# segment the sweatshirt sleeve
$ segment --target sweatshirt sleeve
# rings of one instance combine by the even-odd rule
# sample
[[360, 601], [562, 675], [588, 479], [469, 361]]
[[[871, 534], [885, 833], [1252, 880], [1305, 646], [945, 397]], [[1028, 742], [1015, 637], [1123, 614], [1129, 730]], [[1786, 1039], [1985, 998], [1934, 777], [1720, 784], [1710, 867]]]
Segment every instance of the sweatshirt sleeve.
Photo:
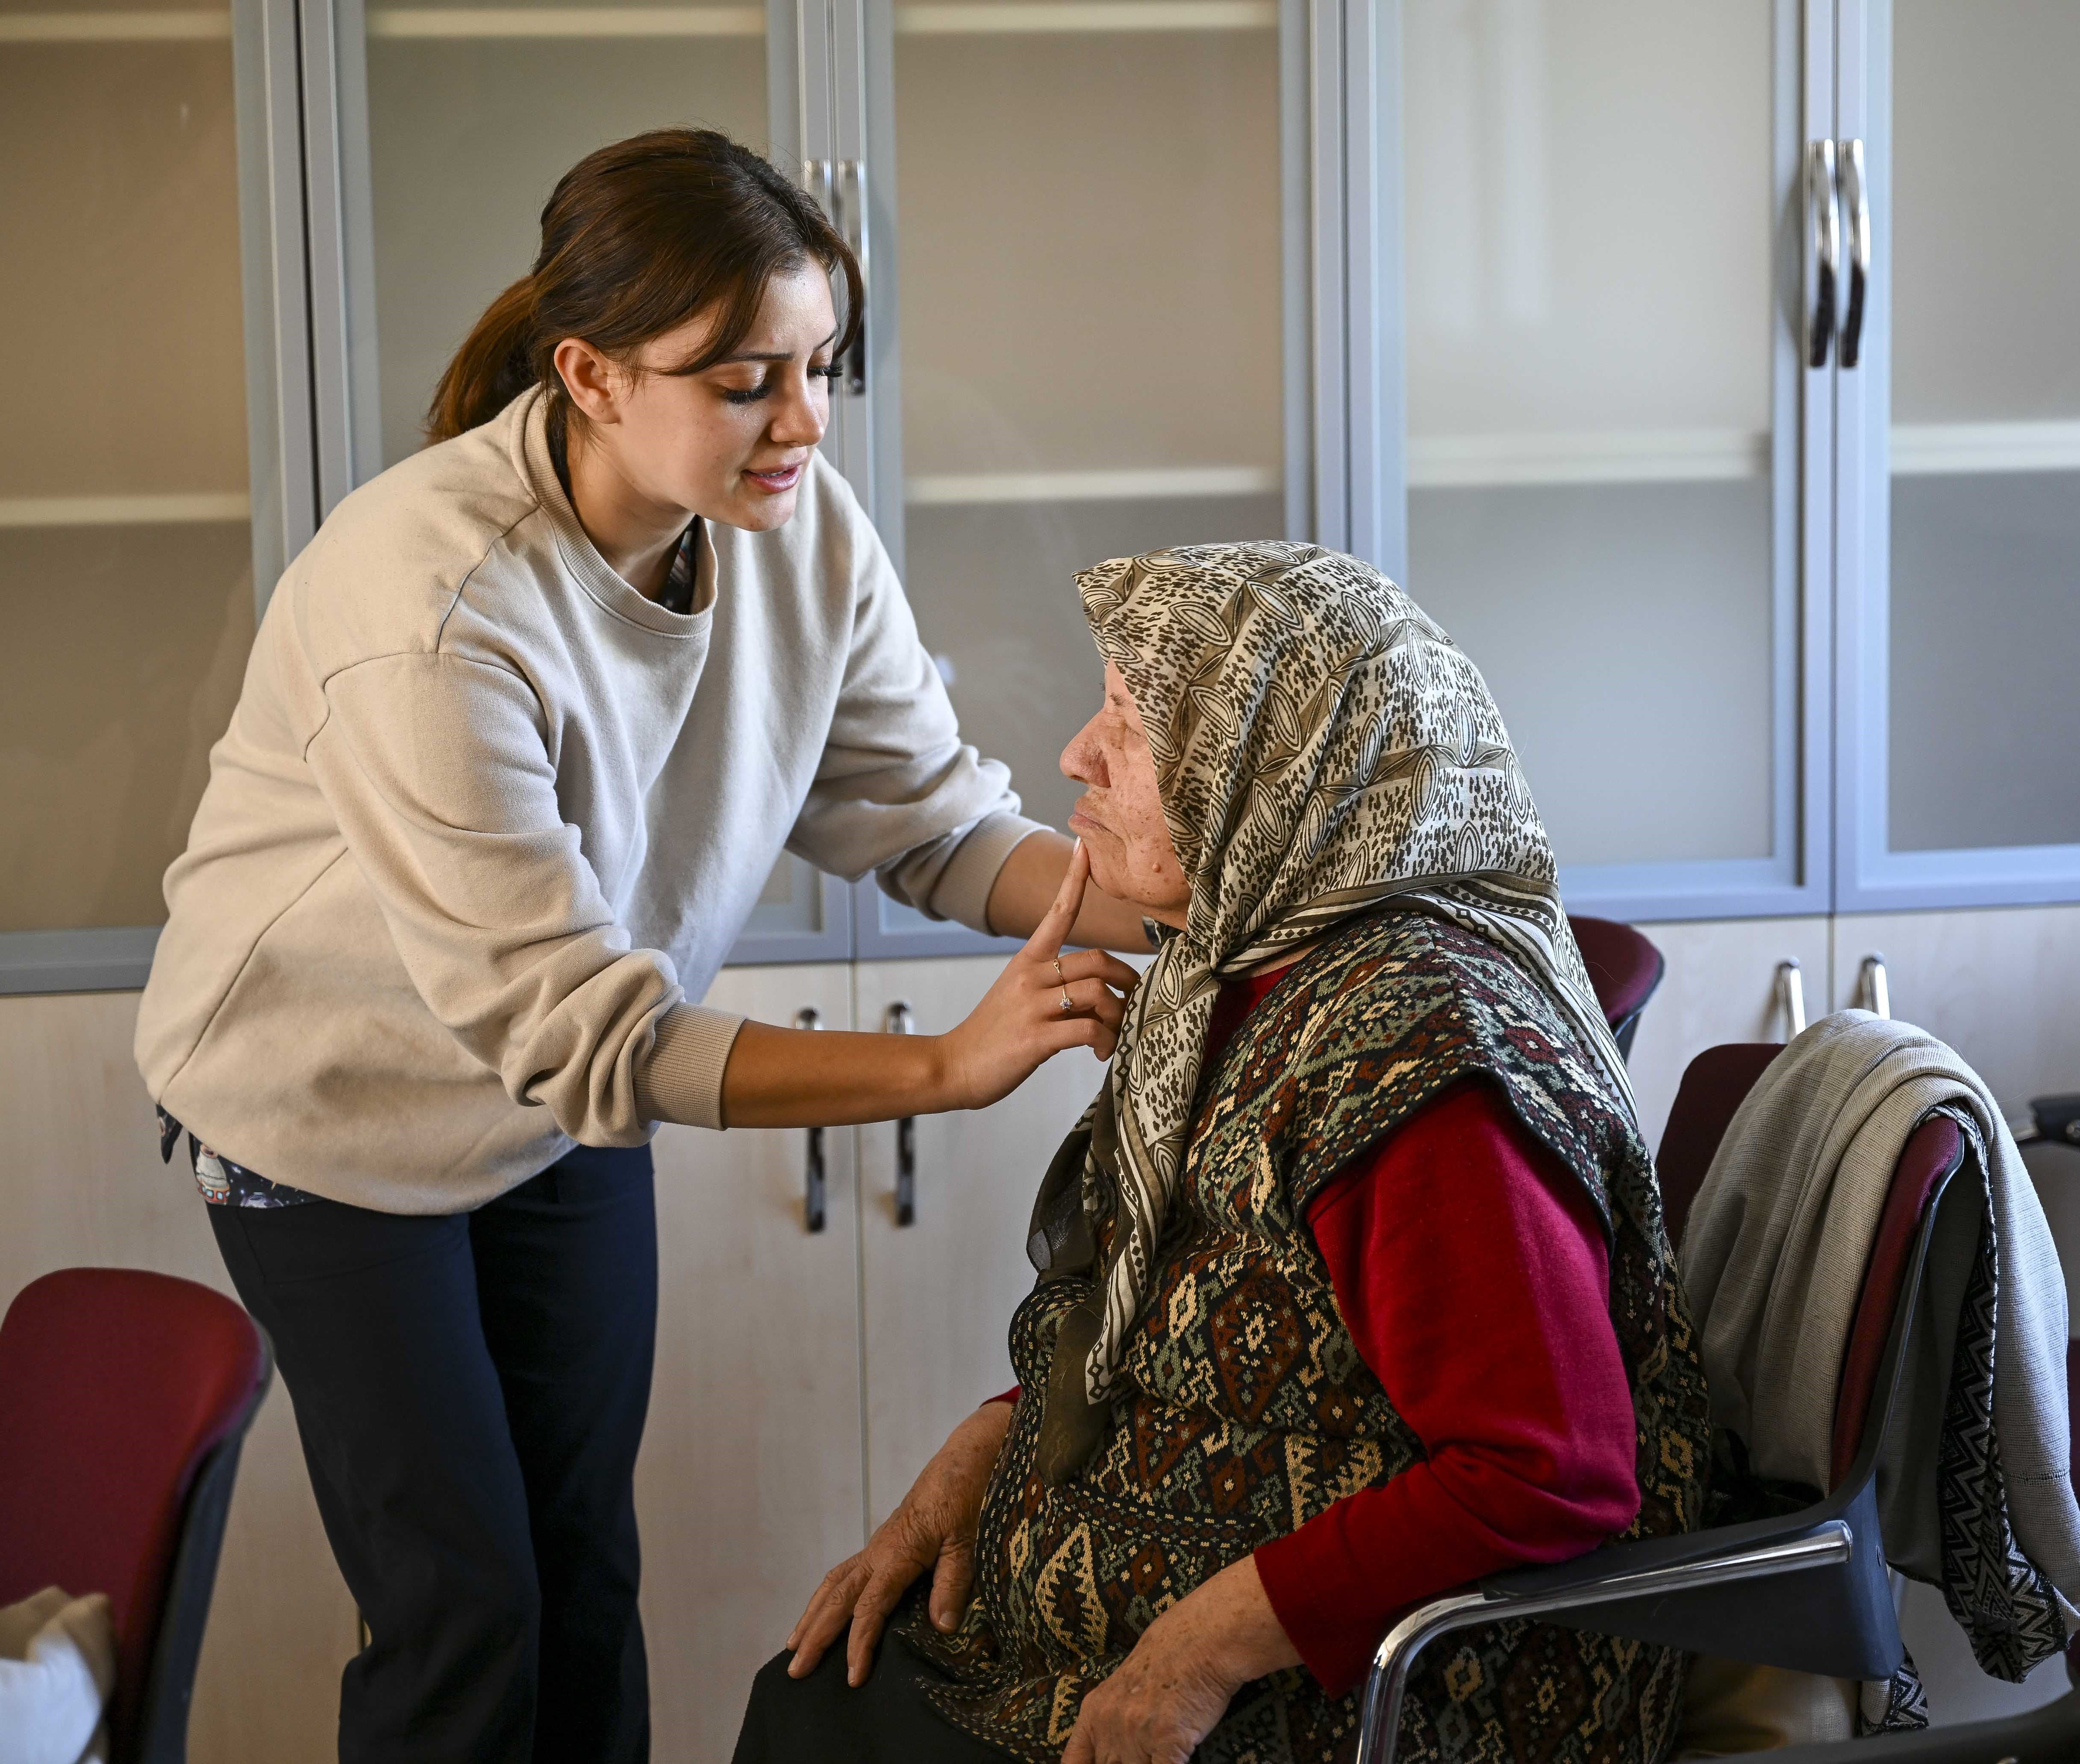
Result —
[[1435, 1100], [1319, 1195], [1307, 1217], [1357, 1348], [1422, 1443], [1427, 1456], [1386, 1484], [1348, 1497], [1254, 1553], [1265, 1590], [1285, 1632], [1327, 1691], [1340, 1696], [1361, 1680], [1378, 1637], [1401, 1611], [1445, 1590], [1510, 1566], [1568, 1559], [1623, 1531], [1638, 1511], [1634, 1419], [1628, 1376], [1608, 1316], [1608, 1262], [1601, 1225], [1579, 1182], [1514, 1119], [1491, 1085], [1471, 1082]]
[[949, 918], [985, 932], [990, 887], [1013, 847], [1040, 826], [1023, 816], [1006, 767], [962, 741], [952, 706], [879, 536], [848, 494], [844, 497], [856, 585], [853, 626], [840, 690], [816, 774], [788, 841], [789, 849], [832, 874], [853, 880], [871, 869], [885, 893], [932, 918]]
[[557, 799], [549, 733], [533, 689], [509, 669], [438, 652], [378, 657], [333, 675], [325, 683], [326, 716], [305, 757], [380, 907], [412, 983], [430, 1011], [482, 1062], [496, 1071], [514, 1101], [547, 1106], [561, 1131], [590, 1145], [639, 1144], [648, 1134], [635, 1097], [636, 1067], [649, 1054], [659, 1017], [675, 1006], [709, 1019], [709, 1040], [734, 1033], [735, 1018], [686, 1006], [671, 962], [661, 952], [631, 949]]

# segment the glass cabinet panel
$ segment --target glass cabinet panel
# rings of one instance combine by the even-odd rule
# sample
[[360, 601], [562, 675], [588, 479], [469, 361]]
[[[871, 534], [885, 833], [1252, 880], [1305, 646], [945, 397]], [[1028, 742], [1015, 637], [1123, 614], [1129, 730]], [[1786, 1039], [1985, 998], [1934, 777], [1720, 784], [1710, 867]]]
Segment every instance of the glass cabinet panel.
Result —
[[366, 133], [375, 325], [373, 351], [362, 338], [354, 365], [358, 392], [374, 388], [380, 412], [379, 457], [359, 462], [363, 477], [417, 449], [431, 392], [452, 354], [492, 298], [530, 268], [539, 242], [539, 212], [560, 175], [593, 149], [657, 126], [711, 126], [763, 150], [767, 140], [765, 15], [760, 5], [705, 4], [630, 8], [593, 1], [497, 8], [381, 3], [366, 9]]
[[[769, 153], [766, 15], [761, 5], [711, 3], [630, 8], [593, 0], [514, 7], [382, 2], [359, 13], [365, 51], [365, 107], [358, 105], [351, 55], [343, 52], [342, 108], [359, 148], [350, 163], [345, 203], [350, 242], [346, 274], [356, 480], [367, 478], [423, 446], [427, 404], [447, 362], [489, 301], [530, 268], [539, 243], [539, 212], [560, 175], [593, 149], [658, 126], [710, 126]], [[827, 960], [849, 953], [851, 933], [843, 898], [805, 862], [783, 857], [756, 911], [737, 960]]]
[[1575, 896], [1793, 888], [1801, 882], [1797, 792], [1797, 379], [1791, 333], [1774, 298], [1801, 69], [1797, 30], [1768, 0], [1657, 7], [1628, 0], [1404, 0], [1403, 18], [1410, 589], [1482, 667], [1512, 732]]
[[906, 585], [925, 641], [938, 655], [967, 739], [1009, 765], [1030, 815], [1060, 825], [1080, 790], [1059, 776], [1059, 753], [1099, 701], [1099, 667], [1071, 577], [1092, 563], [1168, 545], [1279, 537], [1285, 532], [1279, 36], [1273, 4], [965, 1], [959, 4], [899, 4], [894, 10], [894, 102]]
[[0, 330], [10, 340], [9, 421], [0, 427], [0, 596], [6, 626], [0, 669], [0, 935], [11, 963], [25, 933], [52, 935], [162, 923], [161, 873], [180, 848], [241, 681], [254, 621], [231, 15], [229, 6], [137, 5], [120, 11], [0, 6], [0, 227], [8, 262], [0, 282]]
[[2080, 65], [2080, 7], [2061, 0], [1897, 0], [1891, 7], [1890, 216], [1878, 214], [1881, 245], [1889, 245], [1891, 370], [1888, 730], [1883, 754], [1889, 850], [1901, 853], [2080, 844], [2080, 702], [2071, 668], [2080, 647], [2080, 354], [2071, 337], [2080, 300], [2080, 108], [2073, 100], [2073, 70]]

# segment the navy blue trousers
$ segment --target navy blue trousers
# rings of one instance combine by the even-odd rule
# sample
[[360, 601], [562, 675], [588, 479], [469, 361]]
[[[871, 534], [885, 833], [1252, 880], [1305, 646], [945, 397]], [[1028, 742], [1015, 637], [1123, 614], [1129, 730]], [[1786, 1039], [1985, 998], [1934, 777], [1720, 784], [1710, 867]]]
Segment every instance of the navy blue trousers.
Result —
[[216, 1239], [241, 1299], [272, 1338], [327, 1535], [371, 1637], [342, 1674], [341, 1764], [639, 1764], [648, 1756], [647, 1666], [636, 1602], [640, 1565], [631, 1481], [652, 1383], [656, 1313], [656, 1242], [651, 1157], [646, 1148], [575, 1150], [547, 1171], [472, 1213], [437, 1217], [390, 1215], [320, 1200], [278, 1209], [210, 1207]]

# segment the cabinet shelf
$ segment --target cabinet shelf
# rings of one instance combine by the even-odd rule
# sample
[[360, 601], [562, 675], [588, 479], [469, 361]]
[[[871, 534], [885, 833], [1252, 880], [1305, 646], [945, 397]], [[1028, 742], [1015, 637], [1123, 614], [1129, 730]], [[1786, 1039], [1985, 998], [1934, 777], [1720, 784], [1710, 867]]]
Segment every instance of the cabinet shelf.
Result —
[[[1764, 432], [1726, 429], [1495, 433], [1410, 438], [1407, 480], [1412, 488], [1728, 481], [1759, 478], [1768, 469], [1770, 437]], [[2041, 421], [1894, 425], [1891, 431], [1891, 467], [1895, 476], [2080, 470], [2080, 422]]]
[[895, 8], [897, 34], [946, 36], [1164, 32], [1204, 33], [1276, 30], [1278, 10], [1273, 0], [1002, 0], [1002, 3], [962, 3], [962, 0], [918, 0]]
[[765, 32], [764, 11], [758, 6], [715, 6], [515, 7], [384, 7], [368, 10], [367, 31], [371, 38], [434, 40], [613, 38], [759, 37]]
[[[1275, 30], [1277, 15], [1274, 0], [921, 0], [895, 7], [895, 29], [905, 36], [975, 36], [1252, 31]], [[383, 6], [369, 10], [367, 27], [371, 38], [419, 40], [756, 37], [764, 33], [764, 13], [757, 6], [472, 6], [452, 7]], [[126, 18], [148, 19], [156, 15], [127, 14]]]
[[157, 494], [0, 497], [0, 529], [53, 528], [174, 524], [241, 523], [250, 518], [250, 499], [243, 492], [177, 492]]
[[2070, 471], [2080, 469], [2080, 421], [2030, 421], [1894, 425], [1891, 432], [1891, 467], [1893, 476]]
[[916, 474], [907, 478], [904, 500], [911, 506], [976, 506], [1017, 504], [1238, 497], [1277, 494], [1284, 480], [1277, 470], [1257, 467], [1218, 465], [1178, 468], [1017, 473]]
[[0, 43], [130, 43], [229, 40], [231, 35], [231, 15], [228, 8], [222, 10], [195, 10], [0, 13]]

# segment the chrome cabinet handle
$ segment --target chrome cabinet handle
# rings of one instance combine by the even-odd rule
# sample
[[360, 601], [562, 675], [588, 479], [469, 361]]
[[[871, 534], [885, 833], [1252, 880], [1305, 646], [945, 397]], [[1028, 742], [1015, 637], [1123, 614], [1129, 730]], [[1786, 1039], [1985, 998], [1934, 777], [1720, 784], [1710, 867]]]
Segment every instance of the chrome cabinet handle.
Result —
[[[841, 228], [858, 263], [863, 291], [868, 283], [870, 256], [867, 171], [864, 161], [850, 159], [841, 164]], [[846, 356], [843, 383], [849, 394], [863, 396], [868, 390], [867, 316], [863, 312], [852, 346]]]
[[1809, 142], [1805, 166], [1808, 257], [1814, 267], [1812, 304], [1808, 316], [1805, 354], [1807, 367], [1814, 369], [1824, 368], [1835, 330], [1840, 247], [1840, 217], [1836, 191], [1836, 145], [1830, 140]]
[[1864, 957], [1860, 963], [1856, 995], [1856, 1006], [1881, 1017], [1890, 1017], [1888, 973], [1884, 956], [1875, 952]]
[[1842, 207], [1846, 212], [1848, 236], [1847, 294], [1837, 351], [1839, 367], [1846, 371], [1858, 367], [1871, 262], [1871, 219], [1864, 164], [1864, 146], [1861, 139], [1850, 139], [1839, 143], [1839, 153]]
[[[916, 1223], [916, 1117], [905, 1116], [896, 1121], [895, 1222], [898, 1227], [909, 1227]], [[915, 1031], [914, 1016], [908, 1003], [898, 1000], [887, 1006], [885, 1020], [887, 1033], [908, 1035]]]
[[[864, 288], [869, 275], [868, 192], [866, 166], [860, 160], [807, 159], [803, 161], [803, 184], [853, 252]], [[853, 345], [845, 357], [841, 384], [851, 395], [864, 396], [867, 390], [867, 321], [863, 315]]]
[[[806, 1232], [812, 1234], [824, 1232], [827, 1224], [827, 1176], [823, 1127], [807, 1128], [805, 1175], [804, 1221]], [[813, 1008], [803, 1008], [796, 1014], [795, 1028], [804, 1030], [820, 1030], [822, 1026], [820, 1014]]]
[[1786, 1042], [1805, 1031], [1806, 1021], [1801, 963], [1794, 957], [1779, 962], [1776, 972], [1776, 1008], [1781, 1012], [1787, 1028]]

